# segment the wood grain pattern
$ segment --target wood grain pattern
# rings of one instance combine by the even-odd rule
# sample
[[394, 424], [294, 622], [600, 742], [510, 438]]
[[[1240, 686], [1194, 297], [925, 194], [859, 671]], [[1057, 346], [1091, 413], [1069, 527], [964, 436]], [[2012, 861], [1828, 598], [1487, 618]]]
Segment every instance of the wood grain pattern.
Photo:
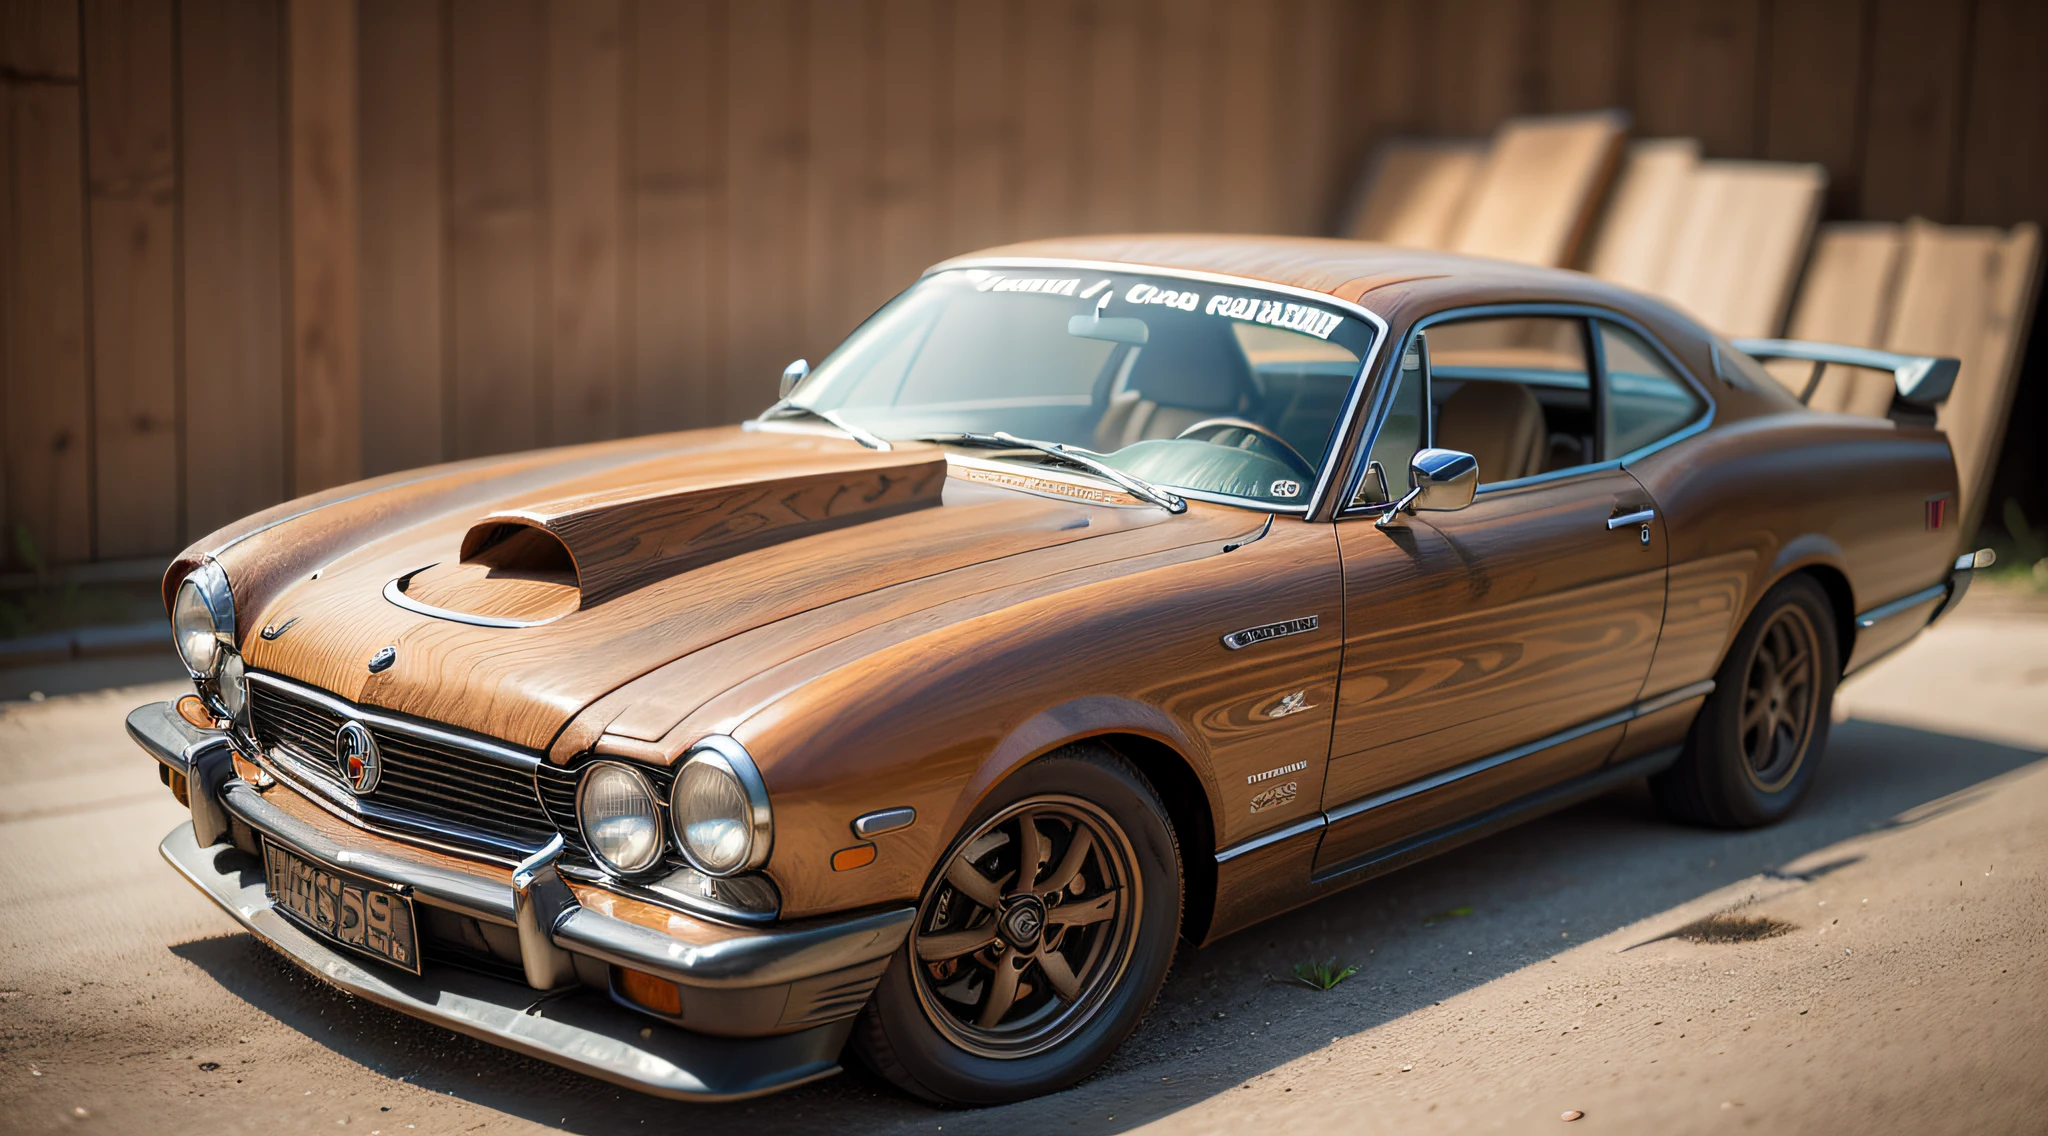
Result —
[[1959, 164], [1961, 181], [1959, 222], [1970, 224], [2007, 224], [2048, 218], [2048, 116], [2048, 69], [2043, 69], [2029, 46], [2048, 38], [2048, 7], [2026, 0], [1980, 0], [1975, 7], [1971, 57], [1964, 73], [1968, 86]]
[[1954, 220], [1954, 175], [1969, 19], [1973, 5], [1925, 5], [1906, 0], [1872, 0], [1870, 67], [1873, 80], [1867, 88], [1867, 119], [1858, 208], [1864, 218], [1894, 220], [1920, 215], [1938, 221]]
[[[191, 0], [180, 5], [182, 274], [185, 398], [183, 414], [187, 534], [205, 533], [290, 496], [285, 441], [290, 435], [284, 398], [287, 348], [282, 298], [286, 293], [281, 135], [283, 32], [276, 7], [253, 0]], [[232, 439], [233, 460], [221, 460], [223, 439]]]
[[1869, 28], [1867, 0], [1775, 0], [1766, 6], [1761, 48], [1763, 65], [1759, 80], [1763, 116], [1762, 133], [1756, 156], [1779, 161], [1818, 161], [1829, 170], [1828, 210], [1831, 215], [1852, 216], [1860, 187], [1860, 150], [1863, 140], [1864, 93], [1871, 78], [1865, 74]]
[[1589, 114], [1508, 120], [1494, 136], [1484, 162], [1476, 173], [1448, 248], [1452, 251], [1557, 267], [1571, 264], [1614, 170], [1626, 129], [1626, 117], [1609, 111]]
[[[1884, 343], [1897, 286], [1904, 232], [1900, 225], [1881, 223], [1838, 223], [1820, 226], [1787, 330], [1790, 338], [1876, 348]], [[1882, 417], [1889, 411], [1896, 387], [1892, 373], [1830, 366], [1807, 404], [1817, 409]], [[1795, 394], [1804, 390], [1811, 377], [1811, 366], [1777, 360], [1769, 365], [1771, 372]]]
[[80, 8], [84, 28], [88, 214], [90, 223], [95, 546], [99, 557], [120, 558], [150, 555], [180, 542], [177, 426], [179, 385], [176, 316], [176, 63], [173, 13], [169, 7], [94, 2]]
[[1379, 149], [1344, 234], [1351, 238], [1425, 249], [1446, 248], [1460, 227], [1466, 202], [1486, 156], [1483, 143], [1402, 139], [1385, 142]]
[[360, 373], [357, 39], [357, 9], [354, 0], [292, 0], [288, 13], [290, 170], [291, 364], [293, 435], [292, 492], [301, 495], [362, 477], [362, 396]]
[[804, 178], [808, 135], [804, 122], [806, 87], [803, 74], [788, 67], [788, 51], [802, 58], [807, 40], [802, 9], [792, 0], [759, 0], [730, 8], [723, 53], [729, 68], [726, 75], [726, 241], [732, 252], [724, 264], [724, 375], [710, 390], [704, 423], [730, 422], [759, 411], [774, 400], [779, 374], [795, 353], [786, 303], [802, 268]]
[[1756, 141], [1761, 0], [1661, 0], [1633, 6], [1630, 44], [1633, 103], [1638, 129], [1651, 136], [1688, 136], [1700, 139], [1708, 156], [1735, 157], [1755, 154]]
[[362, 0], [359, 25], [360, 93], [359, 143], [361, 387], [365, 418], [361, 459], [364, 473], [372, 475], [429, 464], [445, 458], [444, 437], [453, 430], [443, 413], [449, 396], [445, 352], [446, 221], [442, 191], [446, 173], [444, 4], [401, 0]]

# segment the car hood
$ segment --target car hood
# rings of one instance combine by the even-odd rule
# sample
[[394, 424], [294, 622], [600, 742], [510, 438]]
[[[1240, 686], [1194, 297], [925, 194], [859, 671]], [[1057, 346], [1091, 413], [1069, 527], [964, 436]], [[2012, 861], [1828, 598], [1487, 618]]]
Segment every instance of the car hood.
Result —
[[248, 667], [293, 678], [357, 702], [542, 749], [590, 702], [656, 668], [768, 624], [891, 588], [915, 594], [918, 584], [974, 568], [991, 588], [1041, 573], [1040, 556], [1082, 545], [1095, 563], [1230, 536], [1265, 520], [1241, 510], [1199, 504], [1177, 517], [1087, 480], [947, 455], [933, 446], [905, 445], [879, 453], [837, 437], [731, 428], [472, 462], [366, 484], [278, 510], [194, 546], [222, 563], [236, 594], [241, 646]]

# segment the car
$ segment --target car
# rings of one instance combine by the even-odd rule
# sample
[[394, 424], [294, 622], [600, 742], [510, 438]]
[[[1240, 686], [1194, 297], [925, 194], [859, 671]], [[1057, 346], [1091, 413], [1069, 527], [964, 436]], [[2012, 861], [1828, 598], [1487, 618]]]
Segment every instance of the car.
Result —
[[[191, 815], [161, 845], [167, 861], [262, 942], [333, 986], [448, 1028], [655, 1095], [742, 1098], [833, 1074], [849, 1049], [910, 1094], [953, 1106], [1011, 1101], [1069, 1086], [1101, 1066], [1155, 1001], [1181, 943], [1198, 945], [1508, 825], [1645, 777], [1662, 809], [1684, 823], [1741, 828], [1783, 819], [1815, 784], [1838, 680], [1907, 642], [1956, 602], [1988, 554], [1960, 553], [1953, 454], [1932, 421], [1957, 362], [1779, 341], [1732, 345], [1661, 301], [1566, 271], [1339, 240], [1139, 235], [1025, 243], [941, 262], [866, 321], [815, 370], [793, 363], [772, 406], [745, 424], [458, 462], [335, 488], [229, 525], [182, 552], [164, 578], [165, 602], [194, 693], [133, 711], [127, 725]], [[1885, 420], [1809, 411], [1758, 359], [1876, 369], [1896, 393]]]

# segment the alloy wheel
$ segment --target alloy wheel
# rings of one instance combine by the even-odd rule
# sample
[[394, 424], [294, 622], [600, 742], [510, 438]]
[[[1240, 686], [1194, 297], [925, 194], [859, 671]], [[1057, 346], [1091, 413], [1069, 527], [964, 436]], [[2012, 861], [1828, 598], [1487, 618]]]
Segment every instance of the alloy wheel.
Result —
[[1745, 773], [1757, 789], [1770, 793], [1782, 788], [1796, 775], [1812, 733], [1818, 698], [1816, 634], [1805, 610], [1790, 604], [1774, 614], [1759, 637], [1748, 668], [1739, 723]]
[[1076, 1033], [1098, 1011], [1129, 962], [1137, 936], [1142, 887], [1130, 841], [1107, 813], [1078, 798], [1045, 794], [1016, 803], [990, 818], [958, 845], [922, 905], [912, 939], [912, 958], [918, 994], [929, 1020], [954, 1044], [983, 1057], [1017, 1058], [1043, 1052]]

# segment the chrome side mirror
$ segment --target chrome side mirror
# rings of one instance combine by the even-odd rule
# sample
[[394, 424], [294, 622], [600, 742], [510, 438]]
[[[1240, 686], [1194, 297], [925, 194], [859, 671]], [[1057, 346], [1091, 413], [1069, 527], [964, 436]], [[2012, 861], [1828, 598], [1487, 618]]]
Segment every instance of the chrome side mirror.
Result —
[[800, 358], [792, 362], [783, 370], [780, 381], [779, 398], [786, 399], [792, 395], [800, 384], [806, 379], [810, 371], [808, 361]]
[[1474, 499], [1478, 482], [1478, 465], [1474, 455], [1456, 450], [1430, 448], [1418, 451], [1410, 462], [1410, 490], [1385, 513], [1378, 518], [1379, 527], [1392, 527], [1403, 513], [1411, 514], [1419, 510], [1454, 511], [1467, 507]]

